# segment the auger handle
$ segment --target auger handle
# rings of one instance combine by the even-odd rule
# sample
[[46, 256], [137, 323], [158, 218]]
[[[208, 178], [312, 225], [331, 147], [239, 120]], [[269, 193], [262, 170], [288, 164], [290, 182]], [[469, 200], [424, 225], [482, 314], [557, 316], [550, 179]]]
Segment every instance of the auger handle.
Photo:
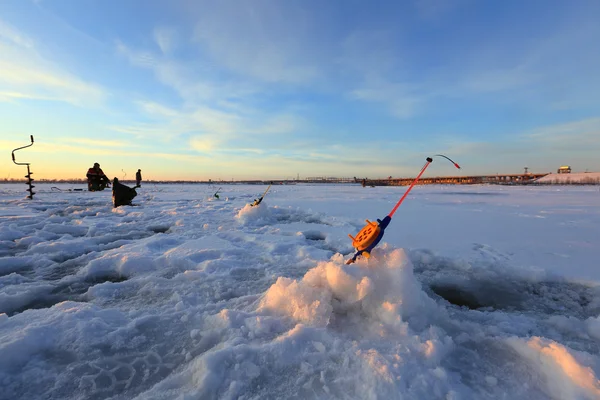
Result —
[[30, 135], [31, 144], [17, 148], [12, 151], [12, 158], [13, 162], [17, 165], [28, 165], [31, 163], [20, 163], [16, 162], [15, 156], [14, 152], [31, 146], [34, 144], [34, 139], [33, 135]]

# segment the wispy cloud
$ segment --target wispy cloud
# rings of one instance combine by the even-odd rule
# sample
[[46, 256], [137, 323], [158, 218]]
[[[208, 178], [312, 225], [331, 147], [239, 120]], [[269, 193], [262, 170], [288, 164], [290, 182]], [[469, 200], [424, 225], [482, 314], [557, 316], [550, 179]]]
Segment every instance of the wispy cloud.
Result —
[[527, 69], [525, 65], [521, 65], [513, 68], [499, 69], [489, 69], [477, 72], [472, 75], [467, 77], [463, 83], [465, 91], [472, 93], [483, 93], [500, 92], [509, 90], [522, 88], [539, 82], [543, 78], [539, 75]]
[[460, 164], [465, 166], [464, 173], [476, 168], [478, 173], [505, 173], [522, 171], [523, 166], [528, 166], [536, 172], [551, 171], [556, 168], [557, 164], [566, 163], [578, 164], [579, 169], [597, 165], [597, 155], [600, 151], [600, 118], [591, 118], [543, 126], [530, 130], [517, 132], [508, 132], [500, 137], [495, 142], [468, 139], [460, 136], [440, 138], [441, 152], [456, 157]]
[[111, 131], [128, 134], [133, 136], [137, 138], [150, 139], [157, 139], [162, 138], [168, 135], [168, 131], [165, 130], [165, 127], [156, 126], [156, 124], [141, 124], [129, 125], [107, 125], [106, 128]]
[[368, 82], [364, 87], [356, 89], [350, 92], [350, 98], [358, 100], [380, 103], [384, 104], [391, 114], [396, 117], [401, 119], [410, 118], [416, 114], [418, 105], [424, 101], [424, 95], [415, 94], [415, 92], [406, 88], [406, 85], [383, 82], [376, 83]]
[[[118, 146], [108, 141], [97, 141], [77, 140], [69, 139], [64, 139], [48, 140], [42, 142], [38, 141], [35, 146], [30, 149], [31, 153], [55, 154], [64, 157], [65, 154], [78, 155], [86, 155], [102, 157], [108, 156], [106, 147], [110, 147], [110, 156], [136, 157], [143, 158], [148, 158], [148, 152], [141, 150], [128, 150], [128, 146]], [[173, 160], [197, 161], [205, 159], [197, 155], [187, 154], [180, 151], [164, 152], [152, 152], [152, 157]], [[0, 148], [9, 148], [19, 143], [7, 141], [6, 142], [0, 141]]]
[[22, 33], [0, 21], [0, 38], [9, 38], [9, 40], [0, 41], [0, 100], [7, 101], [34, 99], [41, 100], [66, 102], [78, 106], [96, 106], [102, 103], [107, 97], [105, 90], [99, 85], [87, 82], [68, 72], [50, 60], [39, 54], [36, 50], [32, 40]]
[[448, 14], [452, 11], [469, 2], [469, 0], [415, 0], [413, 1], [419, 15], [423, 18], [427, 20], [434, 20], [442, 17]]
[[116, 148], [122, 148], [127, 146], [128, 144], [127, 142], [116, 140], [102, 140], [79, 138], [62, 138], [61, 141], [73, 143], [82, 145], [87, 146], [101, 147]]
[[314, 60], [318, 47], [310, 44], [311, 30], [311, 16], [305, 8], [296, 6], [292, 3], [276, 3], [261, 0], [249, 3], [241, 3], [234, 6], [228, 2], [212, 2], [197, 7], [196, 14], [197, 20], [194, 37], [197, 44], [222, 66], [235, 73], [265, 82], [299, 84], [311, 82], [320, 76], [321, 72]]
[[24, 145], [23, 143], [19, 141], [9, 140], [0, 140], [0, 149], [5, 150], [11, 151], [16, 148]]
[[151, 68], [156, 66], [157, 62], [156, 58], [151, 52], [147, 51], [135, 51], [131, 49], [120, 41], [116, 41], [116, 49], [118, 53], [126, 57], [129, 61], [129, 62], [135, 66], [147, 68]]
[[60, 99], [51, 97], [45, 97], [41, 95], [37, 94], [32, 94], [17, 92], [11, 92], [5, 91], [7, 92], [0, 92], [0, 102], [16, 102], [19, 100], [44, 100], [55, 101]]
[[117, 40], [116, 47], [117, 53], [123, 56], [133, 65], [138, 67], [152, 70], [160, 83], [172, 89], [187, 103], [194, 103], [210, 101], [221, 98], [236, 99], [255, 93], [258, 89], [253, 85], [240, 81], [222, 82], [213, 79], [214, 71], [208, 69], [203, 64], [196, 61], [179, 61], [168, 54], [158, 54], [150, 50], [140, 50], [132, 48]]
[[177, 44], [177, 32], [174, 28], [161, 27], [159, 28], [155, 28], [154, 33], [154, 40], [164, 55], [172, 52], [175, 48]]
[[[592, 94], [600, 90], [600, 81], [596, 72], [600, 67], [600, 53], [592, 51], [600, 34], [600, 28], [589, 7], [571, 7], [566, 15], [554, 19], [552, 26], [541, 21], [530, 28], [534, 34], [523, 36], [511, 28], [507, 25], [493, 27], [484, 38], [469, 36], [469, 32], [477, 33], [476, 29], [466, 28], [455, 36], [450, 34], [444, 48], [433, 42], [430, 50], [424, 52], [422, 47], [429, 44], [427, 40], [419, 40], [415, 43], [410, 29], [351, 32], [342, 43], [342, 54], [340, 61], [343, 70], [353, 74], [355, 85], [347, 91], [348, 98], [385, 105], [391, 115], [403, 119], [438, 111], [440, 106], [458, 100], [488, 105], [508, 103], [521, 106], [525, 110], [565, 110], [593, 106], [596, 100]], [[468, 0], [455, 2], [443, 0], [415, 0], [414, 5], [423, 18], [446, 18], [448, 23], [461, 23], [453, 11], [468, 5], [476, 15], [482, 5]]]
[[295, 115], [288, 113], [282, 113], [260, 118], [262, 122], [258, 124], [254, 123], [247, 130], [241, 129], [249, 133], [260, 135], [278, 135], [295, 132], [299, 131], [305, 124], [303, 119]]
[[128, 134], [138, 138], [149, 139], [165, 142], [173, 142], [183, 139], [189, 144], [189, 148], [204, 153], [216, 150], [222, 151], [227, 148], [240, 148], [239, 141], [246, 141], [253, 136], [256, 140], [261, 136], [260, 142], [268, 141], [268, 137], [297, 132], [303, 124], [302, 119], [292, 114], [284, 113], [266, 115], [255, 110], [245, 109], [241, 112], [229, 112], [205, 106], [185, 107], [179, 110], [157, 103], [149, 101], [137, 101], [140, 111], [156, 122], [150, 123], [141, 123], [123, 126], [108, 126], [110, 130]]
[[151, 116], [157, 116], [163, 118], [175, 118], [180, 116], [180, 112], [172, 108], [150, 101], [136, 101], [136, 103], [142, 111]]
[[545, 126], [536, 129], [531, 132], [524, 135], [524, 138], [538, 144], [538, 146], [552, 149], [558, 151], [578, 151], [583, 152], [600, 151], [600, 118], [592, 118], [582, 120]]
[[34, 41], [4, 21], [0, 20], [0, 41], [8, 41], [12, 43], [21, 47], [30, 48], [34, 47]]
[[195, 150], [202, 153], [209, 153], [215, 150], [219, 144], [218, 138], [197, 137], [193, 137], [189, 142], [190, 146]]
[[428, 95], [422, 86], [411, 82], [406, 71], [401, 58], [402, 49], [395, 45], [390, 31], [355, 31], [348, 35], [342, 43], [342, 54], [338, 60], [342, 68], [349, 76], [354, 77], [355, 86], [347, 91], [347, 97], [351, 99], [381, 104], [388, 110], [391, 115], [400, 119], [407, 119], [417, 114], [420, 106]]
[[287, 110], [277, 110], [270, 112], [260, 111], [252, 106], [253, 101], [252, 97], [257, 90], [257, 86], [236, 80], [220, 81], [210, 80], [197, 70], [198, 61], [179, 60], [167, 52], [160, 54], [150, 51], [132, 49], [121, 42], [117, 42], [117, 51], [128, 59], [133, 65], [152, 70], [159, 82], [175, 90], [183, 101], [176, 107], [147, 100], [141, 100], [134, 102], [143, 114], [154, 121], [152, 124], [144, 123], [132, 124], [124, 126], [111, 126], [112, 130], [130, 134], [140, 137], [151, 137], [164, 141], [172, 141], [186, 136], [191, 149], [203, 153], [230, 148], [239, 148], [238, 140], [254, 135], [275, 135], [296, 132], [302, 124], [302, 119]]
[[217, 135], [228, 135], [238, 131], [238, 122], [241, 118], [237, 115], [205, 106], [198, 106], [183, 110], [176, 110], [160, 104], [148, 101], [141, 101], [137, 103], [142, 111], [152, 117], [156, 117], [161, 121], [157, 126], [161, 126], [161, 122], [164, 130], [176, 136], [183, 133], [198, 132]]

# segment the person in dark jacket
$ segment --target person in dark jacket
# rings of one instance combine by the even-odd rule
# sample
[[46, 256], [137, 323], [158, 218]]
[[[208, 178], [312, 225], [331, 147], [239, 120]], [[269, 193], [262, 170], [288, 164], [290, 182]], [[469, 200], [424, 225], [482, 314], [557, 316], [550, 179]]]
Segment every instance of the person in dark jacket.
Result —
[[114, 207], [118, 207], [124, 205], [132, 205], [131, 202], [133, 198], [137, 196], [136, 190], [125, 185], [120, 183], [116, 177], [115, 177], [113, 181], [112, 193], [113, 205]]
[[88, 181], [88, 191], [100, 191], [104, 190], [108, 186], [110, 186], [110, 181], [108, 177], [104, 173], [100, 167], [99, 163], [94, 163], [93, 167], [88, 169], [86, 176]]
[[139, 170], [136, 173], [136, 187], [141, 187], [141, 179], [142, 181], [141, 169], [137, 169]]

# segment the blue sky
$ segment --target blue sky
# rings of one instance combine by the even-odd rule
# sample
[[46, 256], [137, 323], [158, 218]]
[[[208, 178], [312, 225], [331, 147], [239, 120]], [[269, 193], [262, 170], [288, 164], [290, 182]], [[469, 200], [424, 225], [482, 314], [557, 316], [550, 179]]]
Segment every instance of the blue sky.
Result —
[[[0, 122], [0, 178], [22, 176], [22, 168], [12, 164], [8, 153], [35, 135], [36, 145], [18, 155], [18, 160], [29, 161], [38, 178], [79, 177], [97, 160], [109, 176], [131, 177], [139, 167], [148, 179], [202, 179], [283, 178], [317, 176], [415, 176], [427, 155], [443, 152], [463, 165], [462, 175], [521, 172], [526, 165], [534, 172], [549, 172], [569, 163], [575, 171], [600, 170], [600, 1], [536, 1], [420, 0], [390, 1], [242, 0], [198, 1], [4, 0], [0, 2]], [[455, 174], [450, 165], [437, 163], [427, 172], [431, 175]]]

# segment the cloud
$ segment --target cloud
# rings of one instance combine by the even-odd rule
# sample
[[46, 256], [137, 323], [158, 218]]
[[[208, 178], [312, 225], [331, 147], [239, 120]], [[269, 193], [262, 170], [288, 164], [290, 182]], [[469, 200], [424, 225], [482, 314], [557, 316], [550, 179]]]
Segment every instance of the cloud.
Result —
[[[69, 138], [63, 138], [54, 140], [50, 139], [42, 142], [37, 141], [34, 147], [28, 150], [32, 153], [59, 154], [62, 158], [74, 155], [107, 156], [107, 151], [106, 147], [110, 147], [110, 156], [115, 156], [148, 158], [148, 152], [127, 150], [126, 143], [106, 141], [84, 140], [76, 140]], [[164, 152], [153, 152], [151, 157], [173, 160], [178, 160], [193, 161], [204, 160], [204, 158], [197, 155], [187, 154], [180, 151], [173, 151], [172, 153]], [[19, 143], [10, 141], [0, 141], [0, 149], [9, 149], [19, 145]]]
[[419, 113], [420, 107], [428, 95], [423, 85], [412, 83], [409, 78], [401, 59], [402, 48], [394, 43], [392, 32], [381, 30], [375, 31], [355, 31], [348, 35], [342, 43], [342, 55], [339, 60], [340, 65], [350, 76], [354, 76], [354, 87], [347, 91], [346, 96], [353, 100], [383, 104], [392, 116], [401, 119], [408, 119]]
[[16, 148], [25, 145], [22, 141], [8, 140], [0, 140], [0, 149], [11, 151]]
[[115, 125], [109, 125], [105, 128], [112, 131], [128, 134], [138, 138], [150, 139], [155, 138], [164, 138], [167, 134], [164, 127], [158, 127], [154, 124], [137, 124], [133, 125], [127, 125], [123, 126]]
[[154, 67], [157, 63], [156, 57], [150, 52], [136, 51], [132, 50], [120, 41], [116, 41], [116, 47], [117, 53], [122, 55], [126, 57], [132, 65], [140, 67], [149, 68]]
[[191, 148], [204, 152], [214, 148], [219, 144], [223, 147], [229, 146], [240, 147], [233, 144], [241, 139], [254, 138], [284, 134], [297, 132], [303, 124], [303, 120], [295, 115], [287, 113], [277, 113], [270, 115], [248, 108], [231, 112], [201, 105], [183, 107], [179, 110], [151, 101], [137, 101], [138, 108], [149, 117], [156, 120], [152, 124], [144, 123], [122, 126], [111, 125], [108, 129], [146, 139], [151, 138], [163, 141], [172, 141], [180, 139], [184, 135], [191, 137]]
[[449, 14], [454, 10], [458, 8], [468, 2], [468, 0], [413, 0], [418, 13], [423, 19], [430, 20], [438, 19]]
[[63, 138], [59, 140], [66, 141], [71, 143], [80, 144], [86, 146], [101, 147], [118, 148], [122, 148], [128, 146], [129, 144], [123, 141], [111, 140], [101, 140], [78, 138]]
[[294, 115], [284, 113], [265, 118], [265, 122], [255, 127], [250, 128], [247, 132], [263, 135], [274, 134], [283, 134], [298, 131], [304, 123], [300, 118]]
[[96, 106], [104, 102], [107, 96], [106, 92], [101, 86], [87, 82], [70, 73], [38, 53], [32, 41], [13, 28], [8, 29], [4, 23], [0, 20], [0, 38], [9, 38], [9, 40], [0, 41], [0, 101], [39, 100], [64, 102], [83, 107]]
[[18, 100], [50, 100], [48, 101], [60, 100], [53, 97], [45, 97], [41, 95], [37, 94], [30, 94], [18, 92], [0, 92], [0, 102], [10, 102], [14, 103]]
[[148, 101], [137, 101], [136, 104], [147, 114], [151, 116], [168, 117], [166, 118], [178, 117], [180, 116], [180, 112], [171, 108], [154, 102]]
[[236, 81], [221, 82], [214, 78], [216, 73], [197, 61], [182, 62], [175, 59], [169, 54], [156, 54], [150, 51], [132, 49], [120, 41], [116, 41], [116, 52], [123, 56], [133, 65], [138, 67], [152, 70], [159, 82], [172, 89], [187, 103], [194, 103], [211, 101], [217, 99], [238, 99], [256, 93], [258, 90], [256, 86], [247, 83]]
[[1, 20], [0, 21], [0, 40], [4, 41], [8, 41], [20, 47], [29, 48], [34, 47], [34, 43], [32, 39], [23, 34], [7, 23]]
[[162, 27], [160, 28], [155, 28], [154, 33], [154, 39], [156, 43], [164, 55], [170, 53], [175, 49], [176, 45], [177, 34], [175, 29], [170, 28]]
[[438, 139], [441, 152], [453, 158], [464, 167], [463, 173], [472, 174], [473, 166], [477, 169], [477, 174], [496, 173], [521, 172], [523, 167], [527, 165], [535, 172], [555, 170], [556, 166], [566, 163], [577, 164], [583, 168], [599, 169], [600, 165], [597, 155], [600, 150], [600, 118], [590, 118], [543, 126], [530, 130], [519, 132], [508, 132], [498, 136], [497, 140], [484, 142], [465, 138], [461, 139], [458, 134]]
[[178, 109], [151, 101], [141, 100], [135, 102], [141, 111], [159, 122], [152, 124], [137, 124], [126, 126], [110, 126], [111, 130], [135, 135], [139, 137], [153, 137], [165, 140], [172, 140], [185, 133], [198, 132], [219, 135], [228, 135], [236, 130], [236, 120], [240, 119], [237, 114], [206, 105], [206, 103], [213, 103], [224, 95], [234, 97], [236, 90], [228, 91], [217, 84], [199, 79], [192, 66], [172, 59], [167, 54], [157, 55], [150, 52], [134, 50], [119, 41], [116, 43], [118, 53], [122, 54], [135, 66], [150, 69], [154, 72], [158, 81], [175, 90], [180, 96], [184, 102]]
[[530, 71], [524, 64], [513, 68], [501, 69], [490, 69], [474, 73], [466, 78], [463, 84], [465, 89], [470, 92], [477, 93], [497, 92], [520, 88], [537, 83], [542, 80], [541, 75]]
[[[183, 101], [176, 107], [147, 100], [139, 100], [135, 103], [145, 115], [154, 122], [123, 125], [112, 125], [110, 129], [138, 137], [153, 138], [167, 142], [183, 139], [188, 148], [201, 153], [223, 152], [231, 150], [230, 155], [246, 151], [251, 154], [261, 153], [264, 149], [255, 147], [257, 142], [269, 149], [274, 144], [269, 139], [285, 134], [293, 136], [304, 125], [304, 119], [298, 116], [286, 105], [269, 106], [272, 110], [267, 111], [256, 107], [257, 103], [265, 103], [271, 91], [263, 86], [273, 81], [296, 82], [301, 73], [285, 62], [278, 66], [282, 69], [273, 76], [273, 70], [268, 68], [259, 73], [268, 75], [257, 79], [255, 74], [246, 74], [242, 77], [227, 74], [213, 62], [206, 62], [202, 56], [182, 59], [171, 51], [173, 31], [156, 28], [152, 35], [162, 52], [133, 49], [121, 41], [116, 42], [116, 50], [133, 65], [153, 71], [158, 81], [174, 90]], [[228, 29], [207, 17], [198, 17], [209, 24], [196, 24], [195, 40], [200, 40], [203, 46], [208, 45], [204, 40], [221, 40], [217, 37], [202, 36], [209, 31], [218, 35], [221, 29]], [[257, 42], [249, 49], [242, 50], [261, 60], [263, 56], [255, 54], [258, 45], [266, 48], [270, 44]], [[252, 35], [257, 32], [242, 32], [241, 40], [251, 39], [246, 34]], [[249, 65], [243, 57], [239, 59], [240, 65]], [[226, 26], [235, 28], [235, 23], [228, 20]], [[286, 77], [281, 75], [290, 73], [295, 76]], [[279, 50], [271, 48], [273, 52], [279, 54]], [[239, 43], [230, 43], [239, 48]], [[207, 9], [206, 14], [213, 14]], [[233, 40], [234, 35], [226, 40]], [[260, 94], [258, 102], [255, 97]], [[201, 52], [206, 53], [204, 46]]]
[[350, 98], [360, 100], [385, 104], [390, 113], [394, 116], [400, 119], [410, 118], [416, 114], [418, 105], [423, 102], [424, 98], [414, 94], [410, 91], [405, 89], [404, 85], [400, 85], [382, 82], [377, 84], [373, 84], [354, 90], [350, 92]]
[[2, 92], [4, 98], [19, 99], [32, 99], [58, 101], [66, 102], [78, 106], [97, 106], [105, 100], [107, 94], [100, 86], [88, 83], [70, 74], [64, 72], [36, 56], [23, 56], [0, 46], [0, 51], [9, 56], [5, 59], [0, 61], [0, 83], [14, 91]]
[[[345, 91], [350, 99], [382, 104], [392, 116], [404, 119], [427, 113], [445, 112], [441, 106], [452, 103], [457, 99], [490, 108], [500, 104], [506, 104], [526, 110], [564, 110], [595, 107], [596, 101], [595, 94], [600, 88], [600, 80], [596, 71], [600, 68], [600, 53], [596, 51], [600, 28], [596, 17], [599, 6], [590, 4], [569, 7], [567, 12], [557, 10], [533, 25], [523, 16], [534, 12], [532, 8], [525, 8], [515, 21], [515, 25], [493, 23], [482, 37], [480, 28], [467, 24], [481, 12], [480, 5], [468, 0], [415, 0], [413, 4], [418, 18], [445, 20], [438, 30], [413, 41], [415, 31], [412, 27], [395, 29], [384, 24], [380, 30], [357, 30], [348, 34], [342, 42], [341, 70], [348, 82], [356, 82]], [[457, 24], [465, 24], [456, 35], [441, 36]], [[467, 6], [473, 8], [472, 12], [459, 17], [458, 10]], [[442, 39], [444, 46], [437, 44]]]
[[213, 138], [199, 137], [195, 137], [190, 140], [190, 146], [195, 150], [202, 153], [209, 153], [214, 150], [218, 146], [219, 142], [217, 139]]
[[600, 151], [600, 118], [590, 118], [587, 119], [545, 126], [536, 129], [524, 135], [524, 138], [546, 149], [558, 151], [578, 151], [583, 152]]
[[139, 100], [134, 102], [144, 114], [156, 121], [152, 124], [143, 123], [124, 126], [111, 126], [110, 129], [140, 137], [151, 137], [166, 141], [171, 141], [179, 138], [183, 135], [192, 135], [191, 148], [203, 152], [213, 149], [218, 144], [227, 145], [241, 136], [278, 134], [294, 132], [301, 124], [301, 119], [286, 111], [267, 113], [246, 105], [257, 90], [257, 87], [235, 81], [216, 81], [206, 77], [197, 68], [197, 61], [178, 61], [170, 54], [156, 54], [132, 49], [120, 41], [116, 43], [117, 52], [126, 57], [133, 65], [152, 70], [158, 81], [175, 90], [184, 102], [177, 108], [147, 100]]
[[277, 3], [259, 0], [252, 2], [246, 2], [234, 5], [230, 2], [210, 2], [197, 8], [196, 13], [197, 22], [194, 33], [194, 41], [222, 66], [235, 73], [269, 83], [303, 84], [312, 82], [320, 76], [321, 72], [315, 62], [319, 46], [315, 46], [311, 39], [312, 17], [305, 8], [296, 6], [292, 3]]
[[464, 140], [457, 140], [455, 135], [454, 140], [439, 140], [445, 144], [445, 150], [454, 154], [484, 153], [511, 154], [555, 151], [560, 152], [573, 151], [588, 152], [600, 150], [600, 118], [590, 118], [581, 120], [542, 126], [534, 129], [522, 132], [508, 132], [500, 137], [497, 142], [484, 142]]

